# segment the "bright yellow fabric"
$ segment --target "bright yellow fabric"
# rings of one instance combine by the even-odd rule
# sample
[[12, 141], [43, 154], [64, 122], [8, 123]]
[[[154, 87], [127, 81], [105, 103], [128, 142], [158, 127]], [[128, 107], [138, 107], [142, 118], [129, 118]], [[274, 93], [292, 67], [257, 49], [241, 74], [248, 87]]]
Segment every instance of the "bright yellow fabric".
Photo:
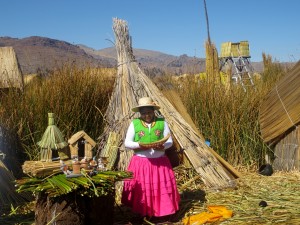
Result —
[[186, 225], [200, 225], [217, 221], [218, 220], [222, 221], [223, 220], [232, 217], [233, 213], [233, 211], [232, 210], [228, 210], [226, 207], [222, 206], [208, 206], [208, 208], [209, 212], [202, 212], [198, 214], [186, 217], [182, 220], [183, 224]]
[[228, 219], [226, 218], [231, 218], [233, 214], [233, 211], [232, 210], [228, 210], [225, 206], [208, 206], [208, 210], [212, 212], [212, 213], [216, 213], [221, 214], [223, 218]]

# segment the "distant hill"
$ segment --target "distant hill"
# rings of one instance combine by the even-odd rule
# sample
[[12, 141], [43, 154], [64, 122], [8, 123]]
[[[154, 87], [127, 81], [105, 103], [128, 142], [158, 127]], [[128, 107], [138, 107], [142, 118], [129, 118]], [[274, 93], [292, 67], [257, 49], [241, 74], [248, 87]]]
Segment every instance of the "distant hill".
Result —
[[88, 54], [78, 46], [66, 42], [43, 37], [33, 36], [26, 38], [20, 39], [8, 37], [0, 37], [0, 47], [8, 46], [12, 46], [15, 51], [23, 74], [35, 73], [39, 70], [45, 72], [48, 70], [51, 70], [65, 63], [75, 63], [79, 65], [88, 64], [95, 66], [106, 66], [110, 67], [114, 66], [110, 61], [105, 58], [98, 57], [96, 60], [94, 57]]
[[[67, 42], [48, 38], [46, 37], [33, 36], [21, 39], [8, 37], [0, 37], [0, 47], [8, 46], [12, 46], [15, 50], [23, 74], [35, 73], [38, 71], [46, 73], [48, 71], [60, 66], [65, 63], [76, 63], [77, 66], [86, 65], [101, 67], [117, 67], [116, 51], [114, 47], [97, 50], [91, 48], [83, 45], [74, 45]], [[190, 57], [185, 54], [178, 56], [174, 56], [155, 51], [140, 49], [133, 49], [134, 56], [142, 69], [148, 74], [154, 75], [173, 74], [196, 73], [205, 71], [205, 59], [202, 58]], [[253, 63], [253, 66], [256, 71], [261, 71], [262, 69], [261, 63]]]
[[[172, 74], [194, 73], [206, 70], [205, 69], [205, 59], [197, 58], [193, 57], [189, 57], [186, 55], [176, 56], [170, 55], [156, 51], [140, 49], [133, 49], [133, 53], [135, 57], [141, 68], [145, 70], [145, 72], [153, 75]], [[111, 60], [115, 60], [115, 63], [117, 63], [117, 56], [116, 49], [112, 47], [99, 50], [95, 50], [91, 48], [81, 45], [77, 45], [82, 49], [88, 54], [93, 56], [94, 58], [103, 57]]]

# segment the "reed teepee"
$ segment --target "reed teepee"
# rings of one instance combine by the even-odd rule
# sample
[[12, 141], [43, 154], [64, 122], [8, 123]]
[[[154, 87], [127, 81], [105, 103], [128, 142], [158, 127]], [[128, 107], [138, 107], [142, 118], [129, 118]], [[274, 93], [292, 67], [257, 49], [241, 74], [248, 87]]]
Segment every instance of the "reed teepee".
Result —
[[[166, 120], [170, 127], [173, 136], [179, 144], [185, 155], [191, 164], [200, 175], [202, 180], [207, 187], [222, 188], [227, 187], [232, 185], [232, 181], [235, 177], [232, 172], [226, 169], [211, 152], [203, 139], [181, 115], [157, 87], [143, 72], [139, 67], [133, 54], [132, 45], [132, 40], [129, 34], [129, 30], [126, 21], [114, 17], [113, 22], [113, 28], [115, 35], [115, 46], [117, 51], [118, 65], [118, 72], [114, 91], [111, 97], [108, 108], [104, 116], [107, 123], [103, 133], [99, 138], [99, 144], [98, 155], [105, 146], [110, 132], [118, 133], [120, 139], [124, 140], [127, 129], [133, 117], [137, 116], [130, 109], [137, 105], [139, 97], [149, 96], [157, 103], [161, 106], [160, 113]], [[133, 152], [125, 150], [124, 143], [120, 142], [119, 153], [118, 169], [125, 170]]]

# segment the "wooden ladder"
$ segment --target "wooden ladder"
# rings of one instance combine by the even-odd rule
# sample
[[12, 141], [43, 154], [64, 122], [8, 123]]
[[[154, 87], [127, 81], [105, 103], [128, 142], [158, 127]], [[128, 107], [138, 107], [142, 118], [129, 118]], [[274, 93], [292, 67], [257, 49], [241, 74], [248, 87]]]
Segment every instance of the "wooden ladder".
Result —
[[253, 79], [253, 69], [247, 57], [244, 57], [240, 56], [238, 57], [232, 57], [232, 60], [235, 68], [235, 72], [232, 76], [233, 79], [243, 87], [244, 91], [248, 91], [247, 90], [248, 87], [252, 87], [255, 88], [255, 85]]

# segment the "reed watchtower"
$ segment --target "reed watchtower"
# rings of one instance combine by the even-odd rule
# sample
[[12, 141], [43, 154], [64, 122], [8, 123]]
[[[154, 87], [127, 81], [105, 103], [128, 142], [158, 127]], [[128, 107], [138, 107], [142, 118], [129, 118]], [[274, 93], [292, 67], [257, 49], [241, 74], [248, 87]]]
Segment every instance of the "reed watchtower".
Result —
[[231, 75], [231, 79], [234, 83], [242, 85], [243, 89], [246, 91], [247, 87], [254, 87], [253, 74], [254, 73], [253, 68], [250, 62], [250, 53], [248, 40], [235, 43], [231, 42], [225, 42], [221, 44], [221, 53], [219, 58], [220, 62], [220, 70], [225, 70], [224, 72]]

